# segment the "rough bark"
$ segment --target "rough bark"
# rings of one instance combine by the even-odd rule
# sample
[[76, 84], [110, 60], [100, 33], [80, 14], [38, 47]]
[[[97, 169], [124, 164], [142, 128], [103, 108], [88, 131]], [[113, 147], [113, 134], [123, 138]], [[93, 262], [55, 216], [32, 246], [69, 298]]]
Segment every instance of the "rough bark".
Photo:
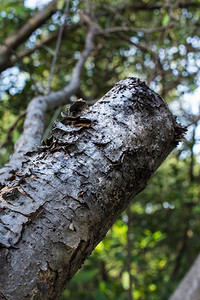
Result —
[[91, 108], [86, 108], [83, 102], [72, 107], [70, 116], [65, 116], [63, 120], [55, 125], [51, 138], [36, 152], [27, 153], [24, 157], [24, 163], [19, 171], [12, 170], [10, 177], [1, 187], [0, 200], [0, 240], [1, 244], [0, 255], [0, 291], [1, 299], [57, 299], [68, 282], [80, 267], [85, 259], [102, 239], [120, 214], [127, 206], [134, 196], [144, 189], [150, 176], [158, 167], [175, 146], [185, 130], [175, 120], [162, 98], [149, 89], [144, 83], [134, 78], [129, 78], [120, 82]]
[[199, 300], [200, 298], [200, 253], [186, 275], [178, 287], [170, 298], [170, 300], [177, 300], [181, 299], [188, 300]]

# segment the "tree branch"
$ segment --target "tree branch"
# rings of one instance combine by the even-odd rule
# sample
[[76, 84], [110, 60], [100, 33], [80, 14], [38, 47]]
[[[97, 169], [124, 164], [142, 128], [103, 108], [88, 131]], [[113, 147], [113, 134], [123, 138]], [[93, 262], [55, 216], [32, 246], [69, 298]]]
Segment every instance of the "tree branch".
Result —
[[33, 17], [29, 19], [28, 20], [20, 29], [13, 34], [8, 37], [4, 42], [4, 43], [5, 44], [0, 47], [0, 59], [1, 57], [0, 64], [0, 70], [2, 64], [3, 66], [6, 60], [10, 60], [10, 58], [14, 50], [20, 45], [24, 42], [25, 42], [28, 37], [39, 27], [47, 21], [57, 10], [57, 0], [52, 0], [46, 7], [40, 11]]
[[[24, 57], [28, 57], [29, 56], [37, 50], [42, 48], [46, 49], [45, 48], [44, 46], [49, 44], [51, 41], [55, 40], [58, 36], [59, 31], [57, 31], [40, 40], [40, 42], [33, 47], [28, 49], [23, 50], [17, 53], [16, 51], [12, 50], [12, 54], [9, 60], [4, 60], [1, 62], [0, 63], [0, 72], [4, 71], [4, 70], [13, 66], [18, 62], [24, 63], [22, 61], [22, 60]], [[73, 25], [64, 29], [64, 35], [69, 32], [74, 30], [78, 28], [79, 24], [73, 24]]]
[[80, 76], [85, 62], [88, 57], [94, 46], [94, 38], [97, 33], [97, 26], [90, 21], [88, 25], [89, 27], [85, 43], [85, 48], [80, 58], [73, 69], [71, 82], [62, 90], [56, 92], [52, 92], [48, 95], [35, 97], [36, 98], [32, 99], [27, 108], [27, 112], [26, 117], [24, 124], [24, 128], [23, 132], [18, 140], [15, 145], [15, 150], [13, 155], [10, 161], [7, 165], [7, 168], [20, 166], [21, 162], [23, 159], [23, 155], [27, 152], [36, 150], [40, 143], [44, 132], [45, 126], [45, 115], [47, 111], [52, 110], [56, 108], [69, 102], [69, 98], [76, 93], [80, 86]]
[[126, 245], [127, 249], [127, 269], [129, 277], [128, 297], [128, 300], [133, 300], [132, 290], [133, 286], [133, 280], [131, 272], [132, 271], [131, 266], [131, 249], [132, 251], [131, 242], [131, 226], [133, 225], [131, 221], [131, 213], [130, 206], [128, 206], [126, 210], [127, 218], [128, 218], [127, 223], [127, 231], [126, 235], [127, 243]]
[[51, 119], [46, 129], [45, 130], [43, 137], [43, 140], [46, 141], [46, 140], [49, 136], [52, 129], [54, 123], [57, 119], [61, 111], [62, 107], [58, 107], [55, 111], [54, 114]]
[[25, 156], [24, 162], [19, 170], [13, 170], [6, 182], [1, 181], [0, 198], [0, 294], [3, 299], [57, 299], [68, 282], [80, 267], [85, 259], [103, 238], [108, 230], [133, 198], [137, 194], [145, 187], [150, 176], [158, 167], [176, 145], [182, 136], [184, 129], [176, 122], [162, 98], [147, 87], [145, 83], [135, 78], [129, 78], [120, 82], [93, 106], [71, 116], [66, 116], [62, 121], [57, 123], [47, 144], [34, 153]]
[[104, 29], [106, 30], [101, 30], [99, 31], [99, 35], [103, 35], [113, 33], [126, 31], [124, 32], [142, 32], [146, 34], [150, 34], [156, 32], [165, 31], [165, 30], [170, 28], [174, 26], [173, 22], [170, 22], [169, 24], [165, 26], [161, 26], [153, 28], [139, 28], [131, 26], [122, 26], [110, 28]]
[[[155, 3], [157, 4], [146, 3], [145, 1], [139, 3], [139, 0], [138, 2], [132, 3], [124, 3], [123, 6], [119, 7], [118, 6], [118, 11], [121, 12], [126, 9], [131, 10], [137, 11], [142, 10], [151, 11], [158, 9], [158, 10], [163, 8], [163, 4]], [[199, 3], [194, 2], [194, 1], [187, 0], [185, 1], [178, 1], [177, 7], [181, 8], [198, 7], [199, 7]]]
[[186, 299], [190, 300], [195, 299], [199, 299], [200, 291], [200, 253], [191, 267], [188, 272], [183, 279], [178, 287], [170, 298], [169, 300], [175, 300]]
[[57, 56], [59, 51], [61, 42], [64, 29], [65, 25], [66, 25], [67, 15], [66, 15], [69, 8], [69, 0], [66, 0], [64, 12], [61, 19], [63, 22], [63, 24], [61, 26], [59, 31], [57, 40], [56, 45], [55, 54], [54, 54], [51, 66], [48, 82], [47, 93], [48, 95], [51, 89], [51, 84], [53, 76], [53, 74], [55, 66], [57, 60]]

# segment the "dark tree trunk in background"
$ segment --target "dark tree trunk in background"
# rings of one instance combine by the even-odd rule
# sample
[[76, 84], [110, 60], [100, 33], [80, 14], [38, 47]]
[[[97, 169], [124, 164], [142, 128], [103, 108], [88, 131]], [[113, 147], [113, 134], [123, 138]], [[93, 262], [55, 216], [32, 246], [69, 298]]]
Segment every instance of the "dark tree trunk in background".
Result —
[[83, 103], [79, 103], [79, 107], [74, 109], [73, 116], [66, 116], [62, 121], [57, 123], [47, 144], [37, 151], [25, 154], [21, 170], [10, 170], [10, 175], [2, 173], [0, 201], [0, 241], [1, 245], [0, 254], [0, 299], [57, 299], [69, 281], [95, 247], [104, 237], [106, 233], [134, 196], [144, 189], [149, 178], [176, 145], [184, 130], [176, 122], [162, 98], [149, 89], [145, 84], [134, 78], [129, 78], [120, 82], [91, 108], [86, 108]]

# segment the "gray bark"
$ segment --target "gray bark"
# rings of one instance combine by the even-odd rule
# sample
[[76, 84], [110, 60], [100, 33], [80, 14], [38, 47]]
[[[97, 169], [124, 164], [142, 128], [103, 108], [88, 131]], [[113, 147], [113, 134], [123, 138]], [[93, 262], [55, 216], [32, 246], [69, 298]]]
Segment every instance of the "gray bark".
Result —
[[77, 107], [71, 116], [66, 116], [62, 121], [57, 123], [47, 144], [36, 151], [24, 155], [24, 161], [20, 170], [11, 170], [6, 182], [2, 181], [0, 196], [0, 295], [0, 299], [57, 299], [69, 281], [98, 243], [102, 240], [109, 229], [134, 196], [144, 189], [150, 176], [158, 167], [175, 146], [181, 138], [184, 130], [175, 120], [162, 98], [149, 89], [145, 84], [134, 78], [128, 78], [118, 84], [92, 107], [87, 108], [83, 105], [82, 112]]
[[180, 300], [178, 299], [185, 300], [200, 300], [200, 253], [186, 275], [178, 287], [170, 298], [170, 300]]

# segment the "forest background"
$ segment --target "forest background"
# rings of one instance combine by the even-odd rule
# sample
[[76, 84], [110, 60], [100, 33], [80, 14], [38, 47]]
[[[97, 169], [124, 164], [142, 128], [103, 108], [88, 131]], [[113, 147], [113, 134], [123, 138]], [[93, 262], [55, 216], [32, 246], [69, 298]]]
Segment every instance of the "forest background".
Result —
[[[73, 69], [83, 49], [87, 32], [86, 15], [99, 30], [95, 38], [94, 46], [87, 60], [80, 76], [81, 83], [75, 94], [68, 100], [68, 104], [82, 97], [91, 105], [109, 90], [117, 82], [130, 76], [145, 80], [150, 87], [164, 98], [180, 122], [188, 127], [186, 139], [166, 160], [151, 179], [146, 189], [134, 199], [128, 209], [124, 212], [73, 279], [60, 299], [144, 299], [168, 299], [193, 262], [200, 250], [199, 236], [200, 232], [199, 205], [200, 197], [199, 182], [200, 178], [199, 157], [199, 147], [200, 131], [199, 127], [200, 111], [199, 86], [200, 50], [200, 0], [168, 1], [121, 1], [123, 0], [52, 1], [57, 5], [53, 8], [45, 6], [51, 1], [37, 1], [5, 0], [1, 2], [0, 21], [0, 50], [1, 56], [0, 69], [0, 168], [8, 161], [15, 143], [22, 132], [27, 105], [35, 95], [48, 94], [50, 90], [56, 91], [61, 89], [70, 82]], [[38, 10], [47, 10], [47, 17], [14, 44], [9, 46], [8, 38], [18, 32], [30, 18], [38, 14]], [[54, 122], [66, 107], [62, 106], [46, 115], [47, 124], [43, 139], [47, 138]]]

